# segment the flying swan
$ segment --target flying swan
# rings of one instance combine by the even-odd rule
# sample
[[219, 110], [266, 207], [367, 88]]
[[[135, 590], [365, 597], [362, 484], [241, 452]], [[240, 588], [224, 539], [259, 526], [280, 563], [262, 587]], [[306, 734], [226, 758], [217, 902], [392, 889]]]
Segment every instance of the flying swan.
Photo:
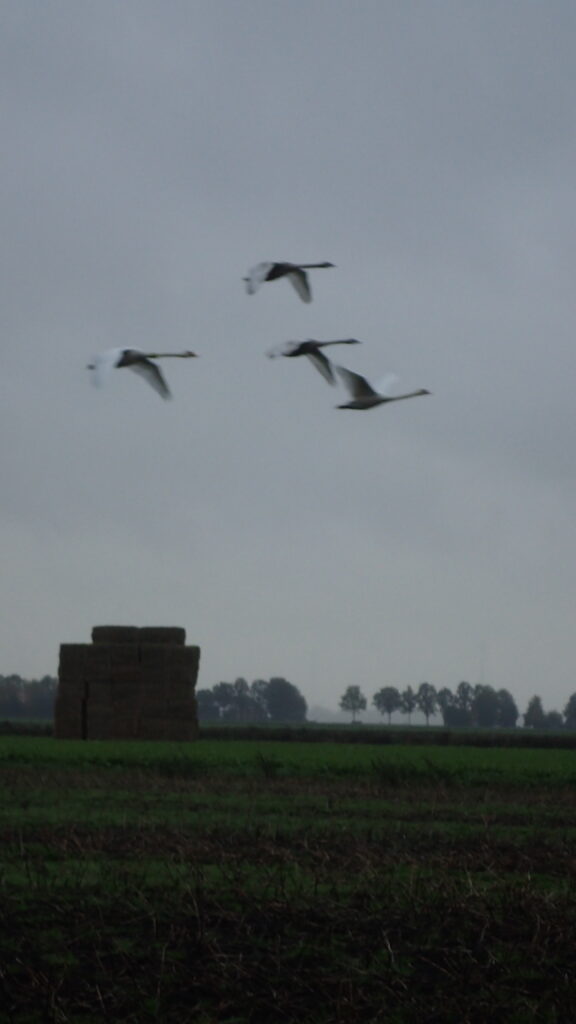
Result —
[[254, 294], [263, 282], [270, 281], [283, 277], [287, 277], [303, 301], [308, 303], [313, 300], [306, 270], [318, 268], [332, 268], [334, 264], [327, 262], [311, 264], [296, 264], [285, 262], [263, 262], [258, 264], [249, 271], [247, 277], [243, 278], [248, 294]]
[[171, 393], [162, 373], [153, 360], [161, 358], [188, 358], [197, 357], [194, 352], [186, 350], [181, 352], [167, 353], [148, 353], [134, 348], [118, 348], [107, 350], [95, 356], [87, 368], [92, 371], [92, 380], [95, 386], [102, 386], [109, 372], [114, 368], [128, 367], [141, 376], [165, 399], [171, 398]]
[[317, 341], [313, 339], [308, 339], [304, 341], [287, 341], [269, 350], [267, 354], [271, 359], [279, 356], [292, 357], [307, 356], [324, 378], [331, 384], [335, 384], [336, 380], [331, 362], [320, 349], [331, 345], [354, 344], [361, 343], [356, 339], [350, 338], [346, 339], [323, 341]]
[[334, 366], [351, 396], [351, 401], [337, 406], [341, 409], [354, 409], [365, 410], [381, 404], [396, 401], [403, 399], [432, 394], [427, 389], [421, 389], [408, 393], [392, 396], [377, 392], [364, 377], [341, 366]]

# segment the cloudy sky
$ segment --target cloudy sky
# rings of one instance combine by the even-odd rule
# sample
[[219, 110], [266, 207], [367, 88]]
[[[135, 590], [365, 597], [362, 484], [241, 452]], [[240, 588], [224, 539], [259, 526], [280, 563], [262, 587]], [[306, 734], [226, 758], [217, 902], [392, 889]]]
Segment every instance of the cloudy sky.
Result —
[[[311, 704], [335, 709], [346, 686], [358, 683], [369, 698], [382, 685], [455, 687], [461, 679], [509, 688], [521, 708], [538, 692], [546, 709], [561, 708], [576, 687], [574, 652], [575, 485], [574, 442], [576, 203], [576, 7], [566, 0], [291, 0], [122, 0], [9, 0], [0, 11], [1, 246], [0, 503], [0, 673], [55, 674], [60, 642], [89, 642], [93, 624], [181, 625], [202, 650], [199, 685], [283, 675], [298, 686]], [[374, 380], [393, 370], [403, 391], [426, 386], [433, 396], [363, 412], [334, 410], [343, 397], [304, 360], [268, 360], [265, 351], [286, 339], [351, 337], [363, 344], [338, 353], [344, 364]], [[119, 345], [158, 351], [194, 349], [201, 358], [164, 364], [175, 400], [166, 403], [129, 370], [115, 371], [104, 390], [93, 389], [85, 366], [94, 352]], [[337, 267], [313, 275], [314, 302], [303, 304], [286, 280], [265, 284], [255, 296], [246, 295], [241, 277], [259, 260], [332, 261]]]

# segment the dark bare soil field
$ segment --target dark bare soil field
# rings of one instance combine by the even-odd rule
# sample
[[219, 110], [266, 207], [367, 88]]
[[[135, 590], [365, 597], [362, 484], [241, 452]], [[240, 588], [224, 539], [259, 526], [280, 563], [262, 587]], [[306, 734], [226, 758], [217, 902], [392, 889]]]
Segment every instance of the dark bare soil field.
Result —
[[305, 743], [263, 748], [253, 743], [195, 745], [193, 754], [160, 745], [81, 745], [12, 738], [0, 744], [0, 1022], [92, 1022], [249, 1024], [356, 1024], [364, 1021], [471, 1024], [575, 1021], [576, 1015], [576, 802], [570, 752], [526, 751], [500, 751], [387, 749], [384, 761], [381, 750], [307, 750]]

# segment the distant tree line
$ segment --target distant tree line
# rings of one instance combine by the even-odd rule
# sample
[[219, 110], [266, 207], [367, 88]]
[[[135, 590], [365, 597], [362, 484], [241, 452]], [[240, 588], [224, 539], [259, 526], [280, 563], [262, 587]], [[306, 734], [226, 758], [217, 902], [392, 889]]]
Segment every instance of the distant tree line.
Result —
[[274, 677], [267, 681], [260, 679], [254, 681], [250, 684], [243, 678], [237, 678], [234, 683], [220, 682], [210, 689], [202, 689], [196, 692], [199, 722], [211, 722], [244, 724], [249, 723], [301, 723], [306, 721], [307, 711], [307, 702], [296, 686], [281, 677]]
[[[438, 690], [428, 682], [423, 682], [414, 690], [410, 685], [402, 691], [392, 686], [384, 686], [373, 695], [371, 703], [390, 723], [393, 713], [405, 714], [409, 726], [414, 712], [421, 712], [429, 725], [430, 718], [441, 715], [444, 727], [514, 728], [521, 716], [515, 701], [509, 691], [482, 684], [473, 685], [462, 680], [452, 692], [447, 686]], [[221, 682], [209, 689], [201, 689], [195, 692], [200, 722], [228, 724], [305, 723], [307, 718], [307, 702], [297, 687], [282, 677], [274, 677], [268, 680], [258, 679], [251, 683], [240, 677], [232, 683]], [[50, 676], [29, 680], [13, 674], [0, 677], [0, 719], [25, 719], [52, 720], [58, 680]], [[524, 727], [538, 729], [576, 729], [576, 692], [569, 697], [563, 712], [544, 710], [541, 697], [531, 697], [523, 716]], [[369, 704], [359, 685], [348, 686], [340, 701], [340, 708], [351, 715], [353, 723]]]
[[32, 719], [51, 720], [54, 716], [54, 703], [58, 682], [55, 677], [45, 676], [39, 680], [26, 680], [15, 674], [7, 676], [0, 676], [0, 718], [9, 719]]
[[[431, 717], [440, 714], [445, 727], [512, 728], [516, 726], [520, 713], [513, 697], [506, 689], [496, 689], [489, 685], [481, 684], [474, 685], [462, 680], [453, 691], [446, 687], [439, 690], [427, 682], [422, 682], [415, 691], [409, 685], [403, 692], [392, 686], [383, 687], [373, 695], [372, 703], [382, 715], [386, 715], [390, 725], [392, 713], [399, 712], [407, 716], [409, 725], [413, 711], [422, 712], [428, 725]], [[569, 698], [563, 713], [556, 711], [545, 712], [540, 697], [534, 696], [529, 702], [524, 716], [524, 727], [546, 729], [576, 728], [576, 693]], [[367, 699], [358, 686], [349, 686], [340, 700], [340, 708], [352, 715], [352, 721], [367, 708]]]

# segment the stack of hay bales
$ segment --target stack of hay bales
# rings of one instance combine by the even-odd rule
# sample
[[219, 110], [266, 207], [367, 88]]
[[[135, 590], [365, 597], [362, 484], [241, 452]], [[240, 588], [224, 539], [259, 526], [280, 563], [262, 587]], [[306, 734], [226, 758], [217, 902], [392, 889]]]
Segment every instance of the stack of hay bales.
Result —
[[189, 740], [197, 737], [197, 718], [194, 692], [198, 672], [200, 649], [196, 646], [185, 646], [185, 630], [178, 627], [133, 627], [99, 626], [92, 630], [92, 644], [64, 644], [60, 646], [59, 684], [55, 707], [55, 733], [56, 738]]

